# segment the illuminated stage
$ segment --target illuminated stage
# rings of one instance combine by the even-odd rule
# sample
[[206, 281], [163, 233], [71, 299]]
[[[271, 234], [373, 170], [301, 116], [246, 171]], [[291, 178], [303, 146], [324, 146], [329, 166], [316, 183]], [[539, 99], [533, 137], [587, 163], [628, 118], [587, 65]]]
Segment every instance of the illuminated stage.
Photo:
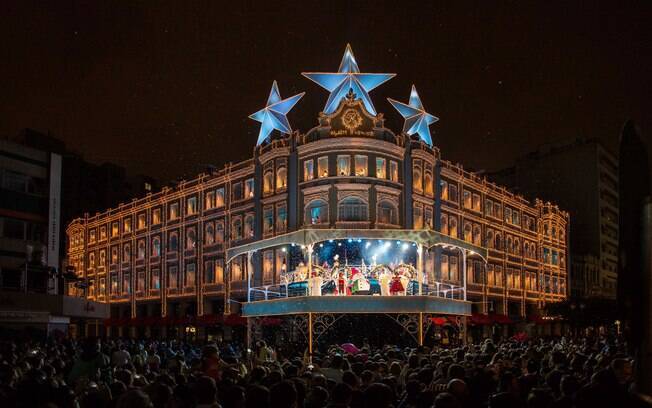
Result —
[[435, 280], [434, 273], [425, 261], [427, 254], [436, 247], [443, 247], [449, 250], [459, 250], [464, 271], [467, 256], [476, 256], [486, 261], [487, 249], [429, 230], [331, 229], [303, 229], [294, 232], [229, 249], [228, 260], [246, 253], [248, 262], [247, 270], [253, 271], [253, 257], [256, 252], [269, 248], [281, 248], [289, 253], [294, 252], [295, 264], [289, 263], [279, 282], [256, 286], [252, 285], [252, 275], [248, 276], [247, 297], [241, 308], [241, 315], [248, 318], [249, 332], [254, 333], [261, 317], [284, 316], [295, 320], [295, 324], [306, 332], [310, 353], [315, 340], [343, 316], [353, 314], [383, 314], [389, 316], [411, 335], [418, 344], [423, 344], [424, 335], [434, 319], [445, 317], [456, 319], [463, 333], [465, 326], [465, 318], [471, 315], [471, 302], [466, 301], [466, 281], [462, 278], [462, 286]]

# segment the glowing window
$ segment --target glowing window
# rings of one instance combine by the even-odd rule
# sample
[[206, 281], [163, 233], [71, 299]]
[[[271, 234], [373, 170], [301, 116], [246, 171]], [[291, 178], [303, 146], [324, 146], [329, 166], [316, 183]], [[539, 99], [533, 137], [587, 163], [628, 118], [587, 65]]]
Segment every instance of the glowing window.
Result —
[[168, 251], [175, 252], [178, 250], [178, 236], [176, 232], [170, 234], [169, 238]]
[[195, 263], [189, 263], [186, 265], [185, 278], [185, 287], [193, 287], [195, 286], [196, 278], [196, 268]]
[[195, 249], [197, 236], [196, 231], [194, 227], [187, 229], [186, 234], [185, 249], [190, 250]]
[[224, 189], [223, 187], [216, 190], [216, 209], [225, 205], [225, 196]]
[[254, 180], [255, 179], [251, 178], [245, 181], [244, 188], [244, 194], [245, 192], [244, 198], [253, 198], [254, 196]]
[[347, 197], [342, 200], [338, 205], [338, 216], [340, 221], [368, 221], [368, 209], [367, 204], [361, 199], [357, 197]]
[[170, 266], [169, 269], [168, 283], [168, 287], [172, 289], [176, 289], [178, 286], [178, 270], [177, 266]]
[[273, 192], [273, 181], [274, 179], [272, 170], [271, 169], [266, 171], [263, 177], [263, 191], [266, 195]]
[[179, 205], [176, 201], [175, 203], [171, 203], [169, 206], [169, 219], [172, 220], [178, 219], [179, 215]]
[[350, 156], [346, 155], [341, 155], [337, 157], [337, 174], [340, 176], [349, 176], [350, 174]]
[[186, 203], [186, 215], [192, 215], [196, 214], [198, 210], [197, 201], [197, 197], [192, 196], [194, 197], [191, 197], [187, 198]]
[[395, 205], [389, 201], [383, 199], [378, 205], [377, 222], [383, 224], [396, 225], [398, 224], [397, 215], [398, 212]]
[[367, 156], [361, 155], [356, 155], [354, 158], [354, 163], [355, 167], [354, 171], [356, 176], [361, 177], [366, 177], [368, 173], [368, 160]]
[[306, 206], [305, 213], [305, 225], [313, 225], [325, 223], [328, 223], [328, 205], [325, 201], [321, 200], [313, 200]]
[[399, 181], [398, 164], [398, 163], [394, 161], [390, 161], [390, 180], [393, 182], [397, 182]]
[[249, 214], [245, 216], [245, 221], [244, 230], [245, 238], [253, 237], [254, 235], [254, 216], [250, 214]]
[[313, 179], [314, 177], [314, 164], [312, 159], [304, 161], [304, 181], [308, 181]]
[[328, 162], [328, 158], [327, 156], [323, 156], [318, 158], [318, 177], [320, 178], [324, 178], [329, 176]]
[[151, 273], [151, 279], [150, 288], [152, 289], [159, 290], [160, 288], [160, 270], [158, 269], [153, 269]]
[[276, 213], [276, 228], [277, 232], [285, 232], [285, 231], [287, 227], [287, 212], [286, 205], [284, 204], [277, 204]]
[[280, 167], [277, 169], [276, 182], [276, 189], [279, 190], [283, 190], [287, 188], [287, 171], [286, 167]]
[[381, 179], [385, 179], [387, 176], [386, 166], [386, 162], [385, 158], [377, 157], [376, 160], [376, 177]]

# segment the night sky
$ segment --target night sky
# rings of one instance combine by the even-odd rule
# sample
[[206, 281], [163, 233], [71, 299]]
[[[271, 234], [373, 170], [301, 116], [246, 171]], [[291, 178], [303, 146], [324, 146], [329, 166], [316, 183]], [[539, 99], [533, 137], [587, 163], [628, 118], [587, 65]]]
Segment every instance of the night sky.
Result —
[[462, 2], [360, 2], [306, 1], [276, 5], [271, 2], [230, 1], [192, 2], [170, 2], [50, 1], [4, 1], [0, 7], [2, 17], [0, 55], [0, 137], [12, 137], [25, 127], [51, 132], [93, 162], [111, 161], [124, 166], [132, 173], [143, 173], [166, 180], [186, 175], [189, 179], [207, 165], [250, 158], [259, 125], [246, 117], [264, 106], [272, 81], [276, 78], [283, 98], [305, 90], [306, 95], [288, 116], [294, 129], [305, 131], [314, 125], [329, 93], [299, 74], [303, 71], [335, 71], [348, 41], [363, 72], [395, 72], [398, 76], [370, 93], [377, 110], [385, 113], [388, 127], [400, 132], [403, 121], [384, 98], [407, 101], [411, 85], [415, 83], [426, 109], [441, 120], [430, 128], [444, 158], [463, 163], [468, 168], [493, 170], [510, 165], [514, 159], [544, 143], [579, 137], [597, 137], [614, 151], [623, 122], [630, 117], [638, 123], [649, 146], [652, 138], [650, 111], [652, 59], [652, 2], [485, 2], [458, 4]]

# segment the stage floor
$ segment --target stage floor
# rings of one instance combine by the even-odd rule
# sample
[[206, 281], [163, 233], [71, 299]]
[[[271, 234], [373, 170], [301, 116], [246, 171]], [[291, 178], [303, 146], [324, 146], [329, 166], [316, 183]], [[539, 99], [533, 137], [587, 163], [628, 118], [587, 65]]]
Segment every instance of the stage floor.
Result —
[[381, 314], [407, 314], [420, 313], [467, 316], [471, 316], [471, 302], [432, 296], [375, 296], [356, 295], [352, 296], [300, 296], [242, 303], [242, 317], [254, 317], [318, 313], [350, 314], [354, 313]]

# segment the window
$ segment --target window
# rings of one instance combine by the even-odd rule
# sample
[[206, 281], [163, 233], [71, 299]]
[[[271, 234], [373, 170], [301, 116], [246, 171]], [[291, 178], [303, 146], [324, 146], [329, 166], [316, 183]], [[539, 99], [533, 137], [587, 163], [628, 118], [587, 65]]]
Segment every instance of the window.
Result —
[[279, 167], [277, 170], [276, 181], [276, 189], [280, 191], [281, 190], [283, 190], [287, 188], [287, 169], [284, 165], [283, 167]]
[[386, 161], [384, 158], [378, 157], [376, 159], [376, 177], [381, 179], [385, 179], [387, 175], [386, 168]]
[[455, 256], [450, 256], [449, 258], [450, 280], [453, 281], [459, 281], [459, 277], [458, 258]]
[[458, 192], [457, 185], [450, 183], [449, 184], [449, 201], [451, 201], [457, 203], [458, 201]]
[[440, 219], [440, 232], [443, 234], [448, 235], [449, 231], [448, 219], [448, 215], [446, 214], [441, 214]]
[[313, 179], [314, 177], [314, 164], [312, 159], [308, 160], [304, 160], [304, 181], [308, 181]]
[[385, 200], [381, 200], [378, 206], [377, 222], [383, 224], [396, 225], [398, 224], [397, 217], [398, 212], [395, 205], [389, 201]]
[[238, 240], [242, 239], [242, 219], [239, 217], [237, 217], [233, 219], [232, 224], [232, 229], [231, 233], [233, 241], [234, 240]]
[[423, 229], [424, 224], [423, 215], [423, 206], [420, 204], [416, 204], [413, 209], [413, 225], [414, 229]]
[[273, 173], [271, 169], [269, 169], [265, 171], [263, 178], [263, 193], [268, 194], [273, 192], [274, 180], [274, 178]]
[[215, 262], [215, 283], [216, 283], [220, 284], [224, 282], [224, 263], [222, 259], [217, 259]]
[[170, 252], [174, 252], [178, 251], [178, 233], [174, 232], [170, 234], [169, 238], [168, 249]]
[[143, 240], [139, 240], [137, 246], [137, 259], [144, 259], [145, 257], [145, 249], [146, 251], [145, 241]]
[[152, 221], [153, 225], [156, 225], [161, 223], [161, 209], [159, 208], [155, 208], [157, 209], [153, 209], [152, 214]]
[[458, 228], [457, 230], [458, 224], [457, 217], [455, 216], [451, 216], [449, 220], [449, 230], [450, 236], [457, 238], [458, 236]]
[[497, 264], [494, 268], [495, 280], [495, 285], [501, 287], [503, 286], [503, 281], [502, 266], [497, 266]]
[[129, 244], [125, 244], [123, 247], [123, 262], [126, 263], [130, 262], [130, 257], [131, 253], [130, 246]]
[[100, 278], [99, 282], [99, 287], [98, 296], [102, 297], [105, 295], [106, 289], [106, 282], [105, 278]]
[[106, 252], [103, 248], [99, 253], [99, 266], [102, 267], [106, 266]]
[[520, 240], [517, 238], [515, 238], [513, 244], [513, 253], [516, 255], [520, 255], [521, 251], [520, 244]]
[[215, 242], [219, 244], [223, 243], [224, 239], [224, 225], [223, 221], [217, 221], [216, 224], [216, 229]]
[[245, 238], [253, 237], [254, 235], [254, 216], [251, 214], [247, 214], [245, 217], [244, 230]]
[[123, 294], [130, 294], [131, 292], [131, 283], [130, 278], [131, 278], [129, 273], [124, 273], [123, 276], [123, 283], [122, 290]]
[[512, 211], [511, 209], [506, 207], [504, 210], [504, 221], [507, 223], [511, 223], [512, 221]]
[[117, 264], [119, 260], [118, 253], [118, 248], [114, 246], [114, 247], [111, 248], [111, 264]]
[[449, 259], [450, 258], [446, 255], [441, 254], [441, 258], [440, 263], [440, 267], [441, 279], [446, 280], [450, 280]]
[[117, 274], [112, 274], [110, 279], [111, 279], [110, 293], [113, 295], [117, 295], [118, 293], [119, 285], [118, 278]]
[[287, 264], [287, 254], [288, 253], [277, 250], [276, 253], [276, 271], [280, 274], [284, 273], [286, 272]]
[[356, 176], [361, 177], [366, 177], [368, 174], [368, 160], [367, 156], [361, 155], [355, 155], [354, 161], [355, 167], [354, 171]]
[[248, 198], [253, 198], [254, 196], [254, 180], [255, 179], [251, 178], [245, 181], [245, 186], [244, 184], [245, 190], [244, 189], [245, 196], [243, 197]]
[[95, 231], [94, 229], [89, 231], [89, 243], [95, 243], [96, 239], [96, 229]]
[[170, 266], [169, 269], [168, 284], [168, 288], [175, 289], [178, 287], [178, 270], [177, 266]]
[[472, 199], [472, 206], [473, 210], [480, 212], [481, 212], [481, 199], [479, 194], [475, 194], [474, 192]]
[[506, 239], [506, 243], [505, 248], [506, 252], [511, 253], [512, 253], [513, 249], [513, 243], [512, 238], [511, 236], [507, 236]]
[[433, 180], [432, 173], [428, 171], [427, 170], [424, 174], [424, 191], [427, 196], [433, 196]]
[[90, 253], [89, 256], [89, 268], [91, 269], [95, 268], [95, 255], [94, 253]]
[[324, 178], [329, 176], [328, 162], [328, 158], [327, 156], [323, 156], [318, 158], [318, 177], [320, 178]]
[[446, 181], [442, 180], [440, 182], [441, 199], [444, 200], [448, 200], [449, 197], [448, 184]]
[[482, 245], [482, 241], [481, 226], [479, 225], [474, 225], [473, 230], [473, 241], [474, 245], [480, 246]]
[[185, 287], [194, 287], [195, 285], [196, 271], [195, 263], [189, 263], [186, 265], [185, 278]]
[[423, 190], [423, 183], [422, 176], [421, 167], [419, 164], [415, 164], [413, 168], [413, 187], [415, 191], [420, 192]]
[[145, 272], [143, 271], [139, 271], [137, 277], [138, 275], [137, 282], [137, 292], [143, 292], [145, 289]]
[[107, 227], [104, 226], [100, 227], [100, 240], [105, 240], [107, 237], [106, 232], [106, 228]]
[[111, 237], [117, 237], [119, 234], [119, 226], [118, 222], [114, 222], [112, 223], [111, 232]]
[[187, 250], [191, 250], [195, 249], [196, 245], [197, 236], [196, 231], [194, 227], [192, 227], [187, 229], [186, 234], [185, 249]]
[[472, 226], [470, 222], [465, 222], [464, 225], [464, 232], [463, 230], [464, 236], [464, 240], [468, 242], [472, 242]]
[[311, 201], [306, 207], [305, 212], [305, 225], [311, 225], [328, 223], [328, 206], [326, 202], [320, 199]]
[[204, 204], [205, 210], [209, 210], [215, 207], [215, 192], [213, 191], [206, 191], [205, 194], [204, 199], [205, 203]]
[[243, 199], [243, 191], [242, 182], [237, 182], [232, 185], [232, 200], [235, 201]]
[[495, 286], [495, 280], [494, 265], [490, 264], [488, 264], [487, 267], [487, 285], [490, 286]]
[[550, 263], [550, 252], [549, 248], [544, 248], [543, 251], [543, 262], [546, 263]]
[[274, 228], [273, 207], [266, 207], [263, 212], [263, 233], [266, 234], [272, 234], [274, 230]]
[[132, 221], [131, 217], [130, 217], [123, 220], [123, 232], [126, 233], [130, 233], [132, 229]]
[[197, 205], [197, 198], [198, 197], [195, 196], [187, 198], [186, 203], [186, 215], [192, 215], [196, 214], [198, 210]]
[[276, 211], [276, 228], [277, 232], [285, 232], [287, 227], [287, 212], [286, 205], [284, 204], [277, 204]]
[[399, 181], [398, 164], [398, 163], [394, 161], [390, 161], [390, 181], [394, 182], [398, 182]]
[[204, 244], [208, 246], [214, 244], [215, 240], [215, 232], [214, 225], [211, 221], [205, 225]]
[[350, 174], [350, 157], [347, 155], [339, 155], [341, 156], [337, 156], [337, 174], [340, 176], [349, 176]]
[[494, 248], [494, 231], [490, 229], [487, 229], [486, 236], [486, 244], [488, 248]]
[[215, 282], [215, 270], [214, 261], [206, 261], [204, 264], [204, 283], [207, 284], [214, 284]]
[[503, 246], [501, 233], [497, 232], [495, 235], [495, 244], [494, 246], [496, 250], [501, 250], [504, 248], [502, 248]]
[[424, 210], [424, 227], [427, 229], [433, 229], [433, 211], [431, 207], [425, 207]]
[[495, 204], [494, 202], [494, 208], [493, 215], [494, 217], [499, 219], [502, 218], [502, 209], [501, 204], [496, 202]]
[[487, 199], [485, 199], [485, 214], [486, 216], [493, 217], [493, 209], [494, 211], [493, 203], [491, 200]]
[[231, 264], [231, 281], [238, 281], [243, 280], [243, 276], [242, 257], [238, 257], [234, 258]]
[[340, 221], [368, 221], [368, 213], [367, 204], [361, 199], [357, 197], [352, 197], [345, 198], [339, 203], [338, 208], [338, 216]]
[[150, 288], [152, 289], [159, 290], [160, 288], [160, 270], [158, 269], [153, 269], [151, 272], [151, 279]]
[[179, 218], [179, 205], [176, 201], [175, 203], [171, 203], [169, 206], [169, 219], [171, 220], [175, 220]]
[[215, 191], [215, 207], [218, 208], [223, 207], [225, 204], [225, 197], [224, 188], [223, 187], [219, 188]]
[[471, 192], [467, 190], [463, 190], [463, 204], [464, 208], [471, 209], [472, 207], [472, 196]]
[[137, 217], [137, 228], [140, 230], [145, 228], [146, 226], [146, 213], [139, 213]]
[[519, 226], [520, 224], [520, 213], [517, 211], [513, 211], [512, 216], [512, 224]]
[[274, 252], [270, 250], [263, 252], [263, 260], [262, 264], [263, 274], [263, 282], [268, 283], [273, 282], [274, 268]]
[[159, 237], [157, 236], [152, 239], [152, 246], [151, 255], [152, 257], [156, 257], [160, 256], [161, 252], [161, 242]]

